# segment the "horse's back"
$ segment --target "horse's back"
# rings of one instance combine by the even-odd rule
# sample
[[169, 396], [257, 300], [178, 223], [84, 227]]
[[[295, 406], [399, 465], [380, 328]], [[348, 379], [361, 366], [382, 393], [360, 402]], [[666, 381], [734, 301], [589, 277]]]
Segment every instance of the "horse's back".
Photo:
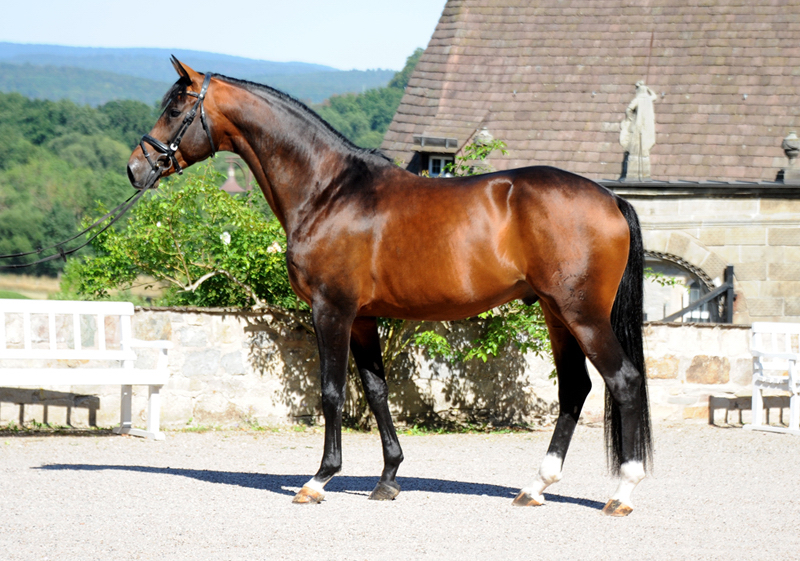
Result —
[[[493, 247], [502, 262], [527, 271], [531, 262], [546, 263], [548, 256], [570, 257], [580, 262], [585, 252], [600, 251], [603, 246], [620, 242], [627, 247], [628, 226], [617, 205], [617, 198], [613, 193], [595, 182], [570, 172], [549, 166], [532, 166], [465, 178], [421, 179], [401, 188], [388, 198], [384, 223], [423, 252], [428, 248], [440, 255], [445, 246]], [[485, 266], [502, 266], [491, 259]]]

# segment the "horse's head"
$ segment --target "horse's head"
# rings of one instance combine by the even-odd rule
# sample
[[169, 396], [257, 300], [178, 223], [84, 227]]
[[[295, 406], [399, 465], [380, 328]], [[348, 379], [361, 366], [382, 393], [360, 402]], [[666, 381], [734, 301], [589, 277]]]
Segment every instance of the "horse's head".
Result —
[[172, 57], [172, 63], [179, 76], [178, 80], [164, 97], [162, 114], [149, 134], [143, 136], [139, 146], [133, 152], [129, 160], [127, 172], [131, 184], [138, 189], [155, 188], [160, 178], [176, 173], [182, 173], [182, 169], [213, 155], [216, 149], [212, 134], [212, 125], [209, 120], [204, 104], [212, 74], [200, 74]]

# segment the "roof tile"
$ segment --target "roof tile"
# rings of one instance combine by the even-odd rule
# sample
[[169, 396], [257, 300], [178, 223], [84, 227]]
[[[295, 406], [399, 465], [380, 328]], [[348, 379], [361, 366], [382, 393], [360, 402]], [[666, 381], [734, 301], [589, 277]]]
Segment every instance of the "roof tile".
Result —
[[789, 128], [800, 126], [800, 65], [795, 64], [796, 37], [800, 35], [800, 5], [780, 0], [731, 0], [725, 2], [707, 0], [653, 0], [633, 11], [626, 0], [540, 0], [531, 5], [527, 0], [450, 0], [411, 81], [382, 147], [391, 155], [410, 162], [414, 135], [433, 130], [443, 136], [456, 136], [463, 144], [478, 126], [488, 126], [495, 137], [508, 142], [510, 154], [490, 162], [497, 168], [547, 162], [597, 178], [617, 174], [623, 153], [618, 141], [619, 123], [633, 95], [633, 83], [646, 77], [659, 96], [655, 106], [657, 141], [651, 156], [654, 179], [775, 179], [774, 160], [781, 161], [779, 143]]

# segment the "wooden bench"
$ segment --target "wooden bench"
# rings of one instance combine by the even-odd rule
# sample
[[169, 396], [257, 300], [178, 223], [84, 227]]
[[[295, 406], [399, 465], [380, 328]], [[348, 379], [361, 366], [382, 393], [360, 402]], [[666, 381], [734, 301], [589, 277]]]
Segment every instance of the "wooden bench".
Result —
[[[800, 324], [790, 323], [754, 322], [752, 326], [752, 336], [751, 349], [753, 361], [752, 423], [743, 427], [748, 430], [759, 430], [800, 435], [800, 372], [797, 365], [800, 360]], [[789, 392], [789, 423], [788, 427], [770, 425], [768, 421], [764, 424], [765, 391], [774, 391]]]
[[[168, 341], [143, 341], [132, 338], [131, 323], [135, 308], [130, 302], [47, 301], [0, 299], [0, 387], [29, 387], [87, 385], [121, 385], [120, 426], [112, 429], [116, 433], [164, 440], [164, 433], [160, 431], [160, 389], [168, 382], [167, 351], [173, 345]], [[134, 385], [149, 385], [146, 430], [134, 428], [132, 422], [132, 389]], [[136, 368], [137, 355], [133, 348], [158, 349], [155, 368]]]
[[[723, 421], [725, 425], [729, 425], [729, 412], [738, 412], [738, 423], [743, 426], [743, 411], [748, 410], [752, 410], [752, 395], [746, 395], [736, 396], [732, 395], [709, 395], [709, 414], [708, 421], [709, 425], [716, 425], [716, 419], [715, 412], [721, 409], [724, 413]], [[788, 396], [782, 395], [766, 395], [762, 392], [761, 400], [763, 411], [766, 417], [766, 425], [770, 425], [771, 421], [771, 411], [777, 409], [779, 423], [784, 424], [784, 409], [788, 409], [790, 405], [790, 400]]]

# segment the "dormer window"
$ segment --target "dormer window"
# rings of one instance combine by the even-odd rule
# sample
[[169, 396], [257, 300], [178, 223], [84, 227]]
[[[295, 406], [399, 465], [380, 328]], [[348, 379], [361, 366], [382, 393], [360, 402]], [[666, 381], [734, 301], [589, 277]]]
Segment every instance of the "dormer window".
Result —
[[428, 172], [431, 177], [437, 177], [442, 176], [447, 177], [452, 175], [446, 171], [446, 164], [455, 162], [453, 156], [443, 155], [438, 155], [430, 154], [428, 157]]
[[451, 138], [427, 136], [414, 136], [413, 139], [418, 157], [418, 171], [426, 170], [430, 177], [446, 177], [450, 175], [446, 170], [447, 163], [454, 163], [454, 155], [458, 149], [458, 140], [455, 138]]

